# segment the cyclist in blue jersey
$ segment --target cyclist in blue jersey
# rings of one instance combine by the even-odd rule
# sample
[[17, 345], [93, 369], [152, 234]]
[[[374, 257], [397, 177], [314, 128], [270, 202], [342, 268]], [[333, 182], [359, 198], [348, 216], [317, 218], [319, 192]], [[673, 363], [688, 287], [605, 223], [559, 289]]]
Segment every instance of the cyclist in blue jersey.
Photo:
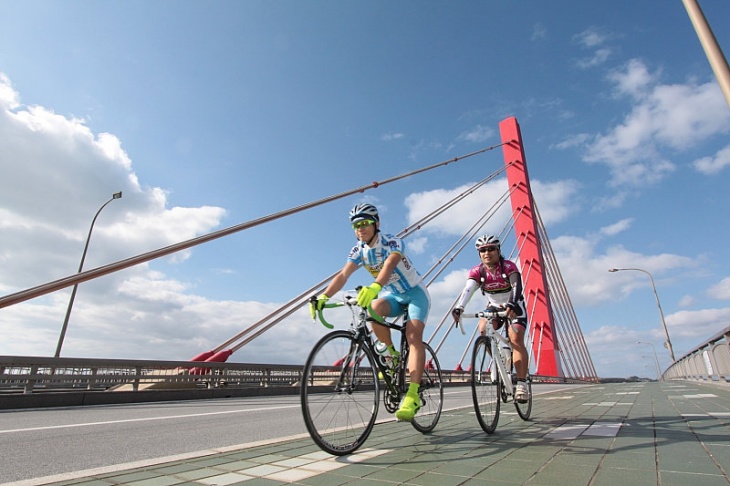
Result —
[[[411, 421], [421, 406], [418, 392], [425, 364], [425, 350], [423, 342], [423, 334], [430, 307], [430, 297], [427, 289], [422, 283], [422, 278], [406, 255], [404, 241], [392, 235], [381, 233], [378, 209], [368, 203], [356, 205], [350, 212], [350, 220], [358, 240], [357, 244], [351, 249], [344, 267], [332, 280], [324, 292], [309, 306], [313, 316], [316, 311], [322, 309], [328, 299], [343, 288], [349, 278], [358, 268], [363, 267], [373, 276], [374, 282], [360, 290], [357, 297], [358, 305], [365, 307], [369, 305], [380, 318], [401, 316], [407, 309], [409, 319], [405, 324], [405, 333], [409, 347], [410, 387], [396, 415], [397, 420]], [[389, 328], [373, 321], [372, 329], [378, 339], [387, 345], [391, 355], [396, 359], [399, 353], [393, 345]], [[379, 296], [381, 290], [388, 291], [385, 295]]]
[[[508, 334], [513, 350], [513, 358], [517, 381], [515, 392], [515, 400], [521, 403], [526, 403], [529, 398], [529, 391], [526, 382], [526, 378], [528, 370], [528, 354], [524, 341], [524, 337], [527, 326], [527, 318], [522, 291], [522, 282], [519, 270], [513, 262], [504, 258], [501, 253], [500, 241], [496, 236], [484, 235], [477, 238], [475, 245], [479, 255], [481, 263], [470, 270], [466, 283], [452, 311], [453, 318], [458, 321], [465, 306], [477, 289], [481, 289], [483, 295], [487, 296], [487, 306], [492, 305], [506, 309], [507, 317], [510, 321]], [[486, 319], [481, 318], [478, 325], [481, 336], [485, 334]], [[494, 329], [498, 329], [497, 325], [493, 324]]]

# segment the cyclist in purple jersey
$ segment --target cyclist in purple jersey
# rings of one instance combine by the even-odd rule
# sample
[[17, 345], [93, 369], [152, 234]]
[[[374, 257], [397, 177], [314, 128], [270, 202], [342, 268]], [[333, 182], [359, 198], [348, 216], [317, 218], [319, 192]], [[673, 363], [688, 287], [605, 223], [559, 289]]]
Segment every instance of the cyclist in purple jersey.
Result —
[[[419, 388], [425, 364], [425, 348], [423, 342], [423, 333], [430, 308], [430, 297], [421, 277], [406, 255], [404, 242], [395, 236], [380, 233], [380, 223], [377, 208], [370, 204], [358, 204], [350, 211], [350, 220], [359, 243], [350, 252], [343, 268], [332, 280], [326, 289], [310, 306], [312, 317], [317, 310], [321, 310], [329, 298], [342, 289], [351, 275], [360, 267], [364, 267], [376, 281], [360, 290], [357, 297], [358, 306], [370, 307], [379, 318], [400, 316], [407, 310], [409, 319], [405, 324], [405, 333], [409, 347], [410, 387], [396, 415], [398, 420], [411, 421], [420, 407]], [[376, 322], [372, 322], [372, 330], [380, 341], [387, 345], [391, 356], [397, 359], [399, 353], [393, 345], [389, 328]], [[381, 290], [388, 291], [385, 295], [378, 297]]]
[[[528, 370], [528, 356], [524, 341], [524, 336], [527, 326], [526, 311], [522, 294], [522, 283], [520, 273], [516, 265], [512, 261], [504, 259], [500, 250], [500, 240], [494, 236], [485, 235], [479, 237], [475, 244], [482, 262], [470, 270], [466, 283], [452, 311], [452, 315], [457, 322], [467, 303], [477, 289], [481, 289], [483, 295], [487, 297], [487, 306], [491, 305], [504, 308], [510, 321], [508, 334], [513, 350], [513, 359], [517, 380], [515, 392], [515, 401], [526, 403], [529, 398], [529, 391], [525, 381]], [[482, 318], [478, 323], [481, 336], [485, 334], [486, 319]], [[493, 328], [498, 329], [498, 325], [493, 322]]]

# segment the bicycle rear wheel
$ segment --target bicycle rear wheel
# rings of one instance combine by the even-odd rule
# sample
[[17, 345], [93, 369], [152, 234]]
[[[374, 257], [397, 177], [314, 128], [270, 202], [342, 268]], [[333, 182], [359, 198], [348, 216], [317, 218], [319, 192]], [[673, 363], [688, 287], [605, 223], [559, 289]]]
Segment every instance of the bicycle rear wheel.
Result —
[[479, 336], [475, 342], [473, 349], [471, 368], [471, 380], [472, 396], [477, 420], [484, 431], [488, 434], [494, 433], [498, 422], [501, 401], [500, 396], [501, 385], [499, 373], [494, 374], [495, 380], [492, 380], [492, 373], [489, 366], [495, 366], [489, 353], [490, 347], [489, 339], [485, 336]]
[[428, 344], [424, 343], [425, 349], [425, 362], [424, 371], [419, 390], [419, 394], [421, 402], [421, 407], [414, 417], [411, 423], [414, 428], [420, 432], [425, 433], [432, 431], [438, 422], [442, 411], [443, 401], [443, 388], [440, 364], [433, 350]]
[[522, 403], [515, 401], [515, 405], [518, 415], [524, 420], [529, 420], [531, 412], [533, 399], [532, 394], [531, 378], [528, 374], [526, 381], [529, 397], [527, 403]]
[[371, 351], [355, 340], [349, 331], [335, 331], [323, 337], [313, 348], [305, 364], [300, 390], [302, 410], [306, 427], [316, 444], [323, 450], [331, 454], [340, 456], [354, 452], [362, 445], [371, 432], [376, 420], [379, 401], [379, 387]]

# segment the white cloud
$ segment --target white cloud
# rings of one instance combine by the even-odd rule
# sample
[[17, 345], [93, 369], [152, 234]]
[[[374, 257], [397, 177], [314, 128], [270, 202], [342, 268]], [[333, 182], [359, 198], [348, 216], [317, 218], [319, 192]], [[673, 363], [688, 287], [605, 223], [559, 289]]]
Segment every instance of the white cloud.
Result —
[[[718, 333], [727, 327], [727, 322], [730, 321], [730, 308], [720, 308], [718, 309], [684, 310], [666, 316], [665, 320], [667, 325], [668, 331], [674, 347], [676, 348], [675, 338], [682, 338], [691, 342], [694, 346], [699, 345], [704, 340]], [[677, 351], [675, 348], [675, 357], [678, 358]]]
[[604, 46], [611, 37], [596, 27], [591, 27], [573, 37], [573, 41], [586, 50], [594, 50], [590, 57], [583, 58], [576, 61], [576, 66], [581, 69], [586, 69], [598, 66], [606, 62], [612, 54], [612, 49]]
[[[479, 188], [454, 207], [450, 209], [446, 215], [438, 217], [424, 227], [425, 232], [461, 236], [491, 207], [485, 206], [484, 201], [498, 201], [506, 194], [507, 184], [505, 179], [496, 179]], [[565, 220], [571, 214], [577, 210], [574, 199], [580, 190], [576, 181], [567, 180], [547, 183], [539, 181], [531, 181], [531, 187], [535, 200], [539, 202], [538, 209], [545, 225]], [[471, 183], [451, 189], [440, 189], [410, 194], [405, 201], [408, 212], [408, 223], [413, 224], [471, 187]], [[511, 204], [508, 197], [505, 203], [498, 208], [493, 208], [497, 211], [482, 229], [482, 233], [499, 233], [507, 220], [511, 218]]]
[[20, 102], [19, 94], [14, 90], [8, 77], [4, 73], [0, 72], [0, 108], [12, 110], [19, 106]]
[[596, 211], [602, 211], [621, 207], [629, 196], [629, 191], [623, 190], [617, 190], [608, 196], [599, 197], [596, 203], [595, 208]]
[[578, 67], [582, 69], [586, 69], [604, 64], [610, 57], [612, 53], [611, 49], [606, 48], [602, 48], [595, 51], [591, 57], [587, 58], [579, 59], [576, 63]]
[[693, 259], [674, 254], [645, 255], [629, 250], [620, 245], [611, 246], [601, 254], [596, 249], [601, 239], [571, 236], [560, 236], [551, 239], [551, 245], [567, 287], [570, 291], [572, 300], [588, 306], [612, 301], [619, 297], [627, 297], [637, 288], [645, 287], [650, 284], [645, 274], [633, 271], [607, 272], [611, 268], [630, 268], [632, 262], [642, 261], [642, 268], [653, 274], [660, 275], [670, 270], [693, 267], [696, 263]]
[[547, 29], [542, 23], [537, 23], [533, 25], [531, 37], [531, 41], [535, 41], [540, 40], [547, 38], [548, 33]]
[[601, 228], [600, 231], [603, 234], [609, 236], [613, 236], [626, 230], [630, 227], [634, 220], [633, 218], [625, 218], [625, 219], [606, 227]]
[[668, 158], [673, 152], [688, 149], [713, 136], [730, 131], [730, 116], [716, 82], [663, 85], [657, 83], [658, 76], [650, 74], [642, 61], [632, 60], [620, 70], [613, 73], [610, 78], [615, 84], [619, 95], [629, 95], [636, 104], [621, 123], [589, 143], [584, 160], [591, 163], [601, 163], [609, 167], [612, 175], [611, 184], [617, 186], [637, 187], [658, 182], [675, 170], [675, 164]]
[[641, 61], [637, 59], [632, 59], [626, 63], [623, 69], [618, 69], [609, 73], [608, 79], [614, 83], [617, 96], [628, 95], [638, 98], [645, 96], [650, 87], [658, 81], [659, 73], [654, 74], [650, 73], [647, 66]]
[[595, 27], [590, 27], [573, 37], [574, 41], [584, 48], [590, 49], [604, 44], [608, 38], [608, 36]]
[[457, 137], [457, 140], [470, 142], [475, 143], [479, 143], [487, 141], [495, 136], [495, 131], [493, 128], [480, 125], [477, 126], [468, 131], [461, 134]]
[[404, 137], [404, 133], [387, 133], [389, 134], [384, 134], [381, 136], [381, 140], [386, 141], [390, 141], [400, 139]]
[[692, 164], [695, 169], [700, 172], [707, 175], [712, 175], [718, 173], [730, 165], [730, 144], [716, 153], [715, 156], [709, 157], [704, 157], [696, 160]]
[[722, 280], [708, 289], [707, 293], [710, 297], [721, 300], [730, 300], [730, 277], [729, 277]]
[[[651, 342], [656, 340], [654, 336], [620, 325], [606, 325], [586, 333], [584, 337], [586, 344], [590, 351], [592, 361], [600, 376], [623, 377], [636, 376], [653, 377], [657, 375], [653, 349], [647, 349], [636, 341]], [[600, 370], [613, 370], [611, 375], [602, 374]], [[659, 358], [662, 370], [667, 365], [662, 358]]]
[[[3, 270], [0, 276], [0, 289], [11, 293], [73, 274], [77, 269], [93, 216], [114, 193], [121, 190], [124, 196], [105, 205], [95, 221], [84, 269], [89, 269], [186, 240], [210, 231], [220, 224], [225, 211], [218, 207], [168, 207], [167, 192], [160, 188], [145, 188], [139, 184], [131, 159], [116, 136], [107, 133], [95, 134], [82, 119], [65, 117], [41, 106], [23, 106], [7, 77], [0, 74], [0, 165], [3, 175], [0, 179], [0, 210], [3, 244], [0, 254]], [[80, 285], [68, 333], [71, 341], [63, 348], [77, 356], [138, 357], [147, 352], [143, 346], [135, 346], [149, 338], [154, 341], [159, 331], [165, 328], [168, 316], [180, 334], [206, 341], [225, 331], [205, 332], [193, 317], [182, 317], [175, 312], [197, 298], [188, 294], [188, 284], [172, 280], [142, 264]], [[66, 310], [70, 288], [31, 301], [2, 309], [3, 318], [0, 322], [1, 354], [51, 355]], [[167, 358], [188, 359], [173, 346], [163, 353]], [[175, 255], [178, 260], [188, 255], [190, 251]], [[153, 302], [157, 307], [154, 313], [147, 312]]]
[[567, 220], [573, 214], [579, 210], [579, 204], [577, 200], [579, 196], [581, 187], [580, 183], [574, 180], [563, 180], [552, 182], [544, 182], [537, 180], [531, 182], [531, 189], [543, 222], [546, 226]]
[[678, 306], [681, 307], [688, 307], [692, 306], [696, 304], [697, 300], [694, 296], [688, 295], [684, 295], [686, 296], [681, 297], [679, 301], [678, 302]]
[[427, 243], [428, 239], [423, 237], [417, 238], [409, 238], [407, 242], [407, 246], [409, 253], [418, 254], [423, 254]]
[[563, 150], [575, 147], [579, 147], [584, 145], [588, 141], [592, 138], [591, 135], [584, 133], [572, 135], [563, 141], [553, 145], [552, 147]]

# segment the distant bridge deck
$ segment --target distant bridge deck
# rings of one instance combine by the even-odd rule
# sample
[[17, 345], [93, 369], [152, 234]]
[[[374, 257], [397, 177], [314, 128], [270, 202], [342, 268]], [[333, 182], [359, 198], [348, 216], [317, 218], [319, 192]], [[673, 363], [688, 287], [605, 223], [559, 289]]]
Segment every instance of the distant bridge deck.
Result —
[[183, 457], [165, 458], [113, 468], [83, 471], [59, 477], [25, 481], [15, 484], [139, 485], [212, 484], [307, 484], [328, 485], [351, 484], [460, 485], [497, 484], [613, 486], [617, 484], [663, 485], [730, 485], [730, 387], [726, 384], [703, 384], [686, 381], [577, 385], [569, 390], [553, 391], [535, 396], [531, 422], [521, 421], [511, 406], [504, 406], [495, 435], [487, 435], [479, 428], [471, 407], [445, 411], [435, 431], [423, 436], [408, 425], [389, 422], [377, 424], [362, 450], [350, 456], [335, 458], [320, 451], [308, 436], [220, 451], [203, 451]]
[[[109, 404], [268, 395], [298, 394], [303, 365], [209, 362], [132, 360], [87, 358], [58, 358], [15, 356], [0, 356], [0, 410], [6, 409]], [[468, 382], [470, 374], [465, 371], [442, 370], [442, 378], [445, 386], [462, 386]], [[539, 382], [584, 383], [581, 379], [544, 377], [533, 375], [533, 380]]]

